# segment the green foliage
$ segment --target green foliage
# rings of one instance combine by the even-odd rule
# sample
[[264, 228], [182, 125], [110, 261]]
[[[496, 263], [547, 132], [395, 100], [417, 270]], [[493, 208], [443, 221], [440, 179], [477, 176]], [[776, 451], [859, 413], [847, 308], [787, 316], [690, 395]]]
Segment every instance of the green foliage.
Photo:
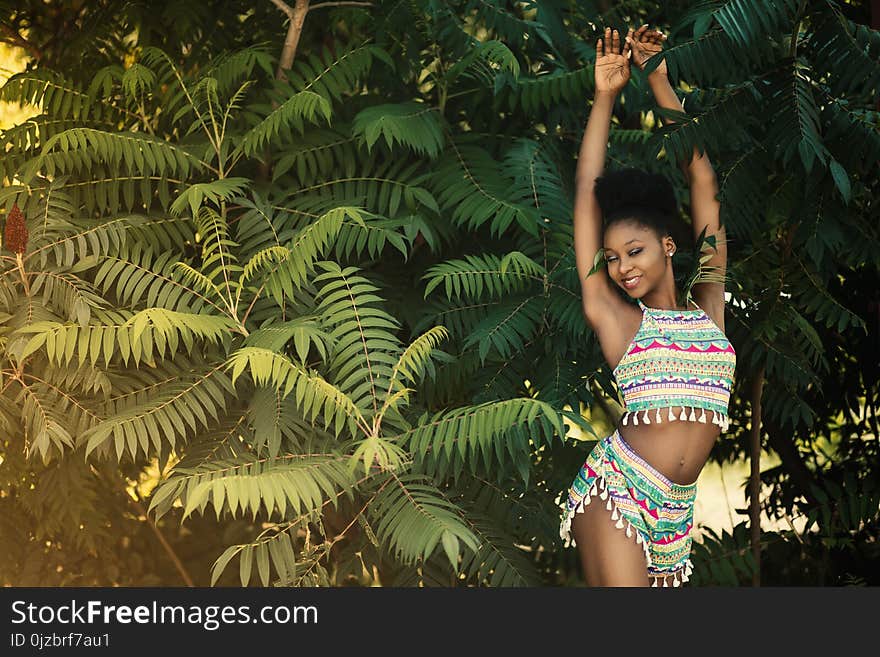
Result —
[[724, 529], [720, 534], [706, 527], [700, 541], [693, 544], [692, 558], [694, 570], [689, 581], [692, 585], [699, 586], [711, 585], [720, 586], [747, 586], [751, 584], [756, 565], [750, 546], [748, 523], [739, 523], [730, 534]]
[[808, 511], [806, 529], [810, 529], [816, 523], [827, 545], [834, 546], [844, 541], [851, 543], [855, 535], [876, 524], [880, 515], [880, 487], [875, 480], [864, 479], [858, 480], [852, 471], [847, 471], [842, 485], [832, 480], [825, 481], [822, 486], [813, 485], [810, 490], [818, 501], [818, 505]]
[[475, 145], [464, 143], [451, 145], [451, 154], [440, 158], [434, 180], [437, 190], [438, 201], [442, 211], [450, 213], [452, 221], [458, 226], [475, 231], [488, 222], [492, 236], [498, 236], [506, 231], [512, 224], [532, 235], [537, 235], [539, 216], [535, 209], [528, 206], [529, 189], [515, 189], [501, 173], [499, 164], [483, 149]]
[[160, 516], [168, 512], [175, 501], [180, 499], [184, 506], [183, 519], [195, 511], [203, 513], [209, 504], [213, 506], [217, 520], [223, 515], [251, 514], [255, 520], [258, 512], [270, 519], [276, 514], [281, 518], [287, 517], [289, 511], [296, 515], [319, 511], [325, 500], [334, 498], [340, 490], [354, 488], [354, 482], [347, 475], [339, 455], [306, 455], [302, 454], [266, 461], [245, 457], [232, 460], [217, 459], [189, 468], [183, 461], [175, 467], [174, 474], [161, 484], [153, 496], [150, 507]]
[[450, 500], [426, 478], [414, 474], [398, 477], [377, 492], [374, 503], [370, 505], [370, 519], [376, 527], [375, 534], [380, 541], [389, 546], [394, 555], [405, 564], [410, 565], [431, 555], [436, 547], [441, 546], [453, 569], [458, 569], [462, 543], [472, 550], [476, 550], [480, 543], [461, 518], [462, 510]]
[[[765, 372], [761, 421], [783, 461], [766, 482], [765, 511], [808, 518], [804, 533], [762, 533], [763, 575], [790, 583], [877, 581], [872, 549], [877, 533], [876, 461], [863, 437], [873, 431], [876, 369], [860, 345], [876, 332], [877, 228], [871, 217], [878, 192], [880, 37], [854, 5], [746, 0], [659, 4], [636, 0], [597, 13], [593, 3], [390, 3], [309, 13], [292, 68], [276, 76], [281, 18], [273, 5], [205, 7], [161, 0], [153, 12], [111, 1], [106, 21], [39, 12], [28, 34], [47, 45], [42, 59], [0, 88], [0, 100], [39, 105], [35, 119], [6, 130], [0, 208], [21, 208], [30, 237], [24, 254], [0, 253], [0, 545], [11, 557], [0, 574], [4, 582], [103, 582], [78, 554], [112, 554], [111, 583], [179, 583], [180, 574], [145, 547], [136, 560], [112, 542], [146, 546], [155, 529], [168, 536], [199, 583], [319, 586], [350, 584], [525, 586], [577, 580], [578, 560], [560, 550], [556, 496], [568, 486], [590, 443], [564, 440], [571, 426], [595, 437], [614, 417], [614, 389], [595, 335], [584, 323], [571, 226], [574, 168], [593, 87], [594, 44], [601, 28], [650, 21], [671, 35], [663, 54], [685, 113], [657, 110], [640, 70], [614, 106], [608, 163], [670, 173], [686, 216], [692, 212], [677, 165], [696, 150], [708, 153], [716, 173], [728, 258], [724, 275], [708, 266], [718, 236], [696, 234], [691, 254], [682, 248], [674, 276], [686, 295], [697, 281], [725, 284], [727, 332], [739, 353], [731, 426], [748, 427], [753, 374]], [[707, 530], [694, 555], [696, 585], [748, 585], [754, 569], [745, 523], [729, 533]], [[67, 46], [49, 39], [63, 18], [82, 31]], [[741, 458], [746, 441], [722, 439], [714, 457]], [[605, 275], [599, 251], [590, 275]], [[653, 126], [647, 111], [673, 122]]]
[[553, 429], [564, 432], [552, 407], [538, 400], [519, 399], [483, 404], [479, 406], [459, 408], [447, 413], [441, 412], [430, 418], [421, 418], [420, 425], [405, 437], [406, 443], [417, 457], [424, 460], [424, 468], [445, 478], [450, 468], [456, 478], [466, 465], [475, 473], [482, 457], [486, 470], [499, 477], [505, 476], [505, 466], [512, 465], [524, 480], [524, 485], [528, 484], [531, 451], [540, 440], [536, 434], [533, 440], [523, 426], [536, 420], [548, 437], [553, 435]]
[[355, 118], [351, 132], [364, 140], [370, 150], [379, 138], [383, 136], [389, 151], [398, 142], [418, 155], [426, 155], [432, 159], [441, 152], [444, 138], [435, 108], [411, 102], [398, 105], [380, 105], [364, 108]]

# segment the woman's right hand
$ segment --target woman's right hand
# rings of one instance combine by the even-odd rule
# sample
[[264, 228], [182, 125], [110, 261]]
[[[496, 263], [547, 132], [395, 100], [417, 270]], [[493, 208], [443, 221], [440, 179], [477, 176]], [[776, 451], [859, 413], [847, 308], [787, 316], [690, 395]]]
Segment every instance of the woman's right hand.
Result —
[[[662, 50], [664, 41], [666, 41], [667, 36], [658, 30], [648, 30], [648, 25], [644, 24], [632, 35], [632, 29], [626, 38], [626, 43], [632, 47], [632, 62], [643, 71], [648, 60]], [[667, 76], [667, 65], [664, 59], [650, 75]]]
[[[620, 51], [621, 39], [616, 29], [612, 31], [611, 27], [606, 27], [604, 38], [597, 39], [595, 69], [595, 92], [607, 92], [616, 93], [625, 87], [630, 78], [630, 67], [631, 47], [628, 41], [625, 46], [622, 55]], [[631, 35], [633, 29], [629, 28], [627, 36]]]

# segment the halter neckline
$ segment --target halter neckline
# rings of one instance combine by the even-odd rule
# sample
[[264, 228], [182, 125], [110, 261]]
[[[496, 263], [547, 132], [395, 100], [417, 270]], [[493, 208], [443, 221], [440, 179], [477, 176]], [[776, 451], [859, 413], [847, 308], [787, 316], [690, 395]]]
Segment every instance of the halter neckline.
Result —
[[[699, 307], [692, 309], [671, 309], [657, 308], [649, 307], [644, 304], [640, 298], [637, 298], [637, 301], [640, 307], [644, 310], [651, 310], [663, 312], [677, 313], [688, 312], [701, 312], [704, 310]], [[695, 305], [697, 305], [695, 301]]]

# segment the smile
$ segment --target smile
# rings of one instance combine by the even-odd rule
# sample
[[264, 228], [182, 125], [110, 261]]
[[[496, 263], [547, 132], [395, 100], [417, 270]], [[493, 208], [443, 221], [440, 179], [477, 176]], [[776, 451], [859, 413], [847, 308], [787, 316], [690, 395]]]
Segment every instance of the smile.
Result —
[[642, 276], [636, 276], [631, 278], [623, 280], [623, 284], [626, 289], [631, 289], [637, 286]]

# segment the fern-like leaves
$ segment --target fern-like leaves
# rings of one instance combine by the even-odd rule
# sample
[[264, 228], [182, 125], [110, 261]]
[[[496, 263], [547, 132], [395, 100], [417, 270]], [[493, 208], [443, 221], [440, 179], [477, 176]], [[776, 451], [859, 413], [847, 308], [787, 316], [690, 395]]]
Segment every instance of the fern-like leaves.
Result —
[[410, 102], [409, 103], [378, 105], [365, 108], [355, 117], [352, 127], [352, 134], [364, 140], [370, 151], [377, 140], [383, 138], [389, 150], [393, 149], [395, 143], [399, 143], [419, 155], [424, 155], [432, 159], [436, 158], [444, 146], [444, 137], [437, 110], [423, 103]]

